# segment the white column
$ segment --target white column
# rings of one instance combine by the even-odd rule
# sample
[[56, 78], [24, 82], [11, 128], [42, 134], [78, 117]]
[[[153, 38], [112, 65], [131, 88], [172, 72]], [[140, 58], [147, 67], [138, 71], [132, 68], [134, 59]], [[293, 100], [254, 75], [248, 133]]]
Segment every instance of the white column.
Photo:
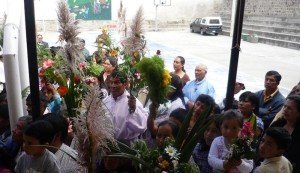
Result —
[[19, 33], [20, 13], [20, 6], [17, 0], [12, 0], [8, 2], [7, 18], [6, 23], [4, 28], [3, 55], [4, 67], [6, 84], [7, 94], [7, 98], [9, 110], [11, 128], [13, 129], [15, 127], [18, 117], [23, 116], [23, 111], [21, 93], [21, 88], [19, 71], [18, 60], [18, 47]]
[[[27, 45], [26, 32], [25, 19], [24, 4], [24, 0], [19, 0], [20, 6], [21, 16], [20, 20], [19, 35], [19, 44], [18, 54], [19, 70], [21, 86], [21, 90], [23, 90], [28, 87], [29, 87], [30, 83], [29, 82], [29, 75], [28, 62]], [[23, 105], [23, 114], [24, 116], [27, 111], [26, 108], [26, 97], [22, 99]]]
[[231, 21], [230, 34], [231, 38], [233, 35], [235, 20], [236, 10], [237, 0], [232, 0], [232, 6]]

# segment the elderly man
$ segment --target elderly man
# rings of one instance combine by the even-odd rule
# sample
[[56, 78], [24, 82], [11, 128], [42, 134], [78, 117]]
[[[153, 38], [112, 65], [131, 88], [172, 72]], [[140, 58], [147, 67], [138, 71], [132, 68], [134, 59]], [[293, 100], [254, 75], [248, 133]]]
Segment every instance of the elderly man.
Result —
[[213, 99], [215, 96], [215, 90], [212, 84], [209, 83], [206, 78], [207, 71], [207, 67], [203, 64], [200, 64], [196, 66], [195, 71], [195, 80], [191, 81], [185, 85], [183, 89], [185, 103], [190, 110], [193, 106], [195, 101], [198, 97], [201, 94], [205, 94], [211, 96]]
[[275, 116], [281, 109], [284, 104], [285, 100], [284, 96], [281, 94], [278, 88], [281, 79], [281, 75], [276, 71], [268, 71], [265, 76], [265, 80], [264, 84], [265, 86], [265, 90], [257, 91], [256, 95], [259, 99], [259, 114], [258, 116], [263, 120], [265, 127], [265, 129], [269, 126]]
[[109, 81], [109, 89], [111, 94], [103, 100], [104, 103], [112, 114], [112, 119], [115, 131], [115, 138], [127, 144], [135, 140], [141, 134], [146, 130], [148, 114], [144, 109], [142, 104], [135, 98], [128, 93], [126, 89], [128, 83], [128, 79], [125, 73], [117, 70], [111, 74]]
[[49, 44], [47, 42], [43, 41], [43, 36], [40, 34], [37, 35], [37, 39], [36, 42], [37, 40], [37, 45], [45, 48], [49, 48]]

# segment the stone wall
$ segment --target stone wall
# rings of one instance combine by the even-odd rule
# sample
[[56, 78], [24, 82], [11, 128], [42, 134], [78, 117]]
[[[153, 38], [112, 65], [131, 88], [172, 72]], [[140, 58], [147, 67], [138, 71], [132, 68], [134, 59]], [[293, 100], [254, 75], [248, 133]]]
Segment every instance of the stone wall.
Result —
[[[254, 16], [275, 17], [285, 18], [296, 19], [300, 19], [300, 0], [246, 0], [245, 11], [245, 16], [248, 15]], [[232, 0], [222, 0], [222, 2], [216, 6], [215, 5], [215, 10], [224, 14], [231, 14], [231, 8]]]

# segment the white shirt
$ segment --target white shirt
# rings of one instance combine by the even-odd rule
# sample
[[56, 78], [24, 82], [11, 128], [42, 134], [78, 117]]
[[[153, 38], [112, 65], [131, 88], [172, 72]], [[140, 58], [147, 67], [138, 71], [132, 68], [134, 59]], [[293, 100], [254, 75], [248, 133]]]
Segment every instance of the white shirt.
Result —
[[124, 93], [115, 100], [112, 96], [112, 95], [109, 96], [103, 100], [104, 103], [112, 114], [112, 118], [115, 131], [115, 138], [119, 140], [123, 140], [129, 142], [134, 140], [147, 129], [147, 121], [148, 115], [140, 101], [136, 99], [136, 107], [135, 112], [129, 114], [128, 100], [127, 96], [129, 96], [129, 94], [126, 90]]
[[[217, 172], [221, 170], [224, 170], [223, 165], [224, 160], [225, 160], [229, 153], [229, 151], [225, 144], [224, 137], [222, 136], [215, 138], [212, 143], [211, 146], [208, 157], [208, 161], [211, 167], [213, 168], [214, 172]], [[230, 171], [232, 173], [248, 173], [252, 171], [253, 167], [253, 160], [241, 159], [242, 161], [241, 165], [238, 166]]]

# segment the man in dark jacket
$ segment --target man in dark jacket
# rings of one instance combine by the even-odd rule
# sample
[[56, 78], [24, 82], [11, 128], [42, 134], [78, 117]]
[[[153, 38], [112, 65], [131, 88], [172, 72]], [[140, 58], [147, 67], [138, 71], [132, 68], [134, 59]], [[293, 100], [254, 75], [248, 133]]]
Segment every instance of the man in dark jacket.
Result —
[[262, 119], [264, 123], [265, 129], [269, 126], [275, 116], [281, 109], [284, 104], [285, 100], [284, 96], [281, 94], [278, 88], [281, 79], [281, 75], [276, 71], [268, 71], [265, 76], [265, 83], [264, 81], [265, 90], [258, 91], [256, 94], [259, 99], [259, 114], [258, 116]]

